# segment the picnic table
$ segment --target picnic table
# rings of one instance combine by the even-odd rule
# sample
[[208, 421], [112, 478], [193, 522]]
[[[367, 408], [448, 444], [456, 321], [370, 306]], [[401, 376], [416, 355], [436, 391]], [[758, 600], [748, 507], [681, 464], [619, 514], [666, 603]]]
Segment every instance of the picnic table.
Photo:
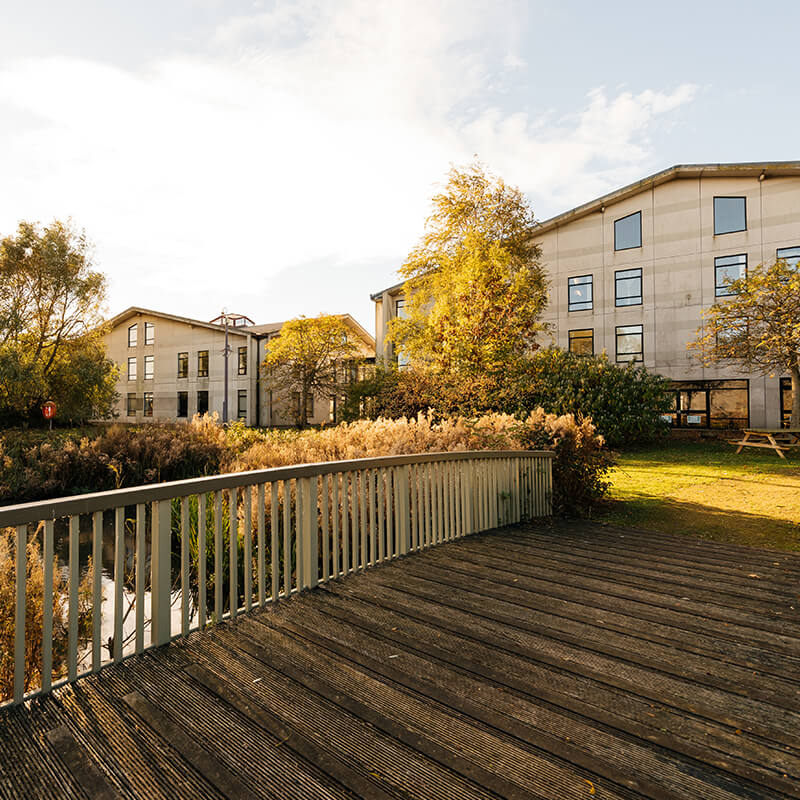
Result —
[[739, 454], [744, 447], [757, 447], [773, 449], [779, 456], [785, 460], [784, 451], [794, 447], [800, 447], [800, 428], [777, 428], [765, 429], [747, 428], [742, 431], [744, 435], [743, 440], [731, 443], [740, 445], [735, 453]]

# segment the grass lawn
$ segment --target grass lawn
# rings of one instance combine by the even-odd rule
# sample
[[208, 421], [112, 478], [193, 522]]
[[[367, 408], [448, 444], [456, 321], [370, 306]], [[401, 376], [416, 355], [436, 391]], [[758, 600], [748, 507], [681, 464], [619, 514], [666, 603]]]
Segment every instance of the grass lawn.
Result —
[[649, 448], [621, 453], [611, 478], [613, 484], [610, 503], [598, 514], [601, 521], [624, 526], [687, 534], [718, 541], [788, 550], [800, 551], [800, 452], [793, 450], [784, 462], [773, 452], [746, 448], [739, 456], [735, 454], [736, 448], [726, 442], [710, 441], [668, 441]]

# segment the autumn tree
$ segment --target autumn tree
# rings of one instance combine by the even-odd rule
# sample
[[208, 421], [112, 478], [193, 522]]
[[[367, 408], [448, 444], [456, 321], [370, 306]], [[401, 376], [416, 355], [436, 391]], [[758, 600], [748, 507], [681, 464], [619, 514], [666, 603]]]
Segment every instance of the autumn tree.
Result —
[[269, 385], [286, 399], [296, 396], [298, 403], [292, 408], [297, 426], [304, 427], [308, 424], [308, 409], [310, 398], [318, 395], [334, 398], [341, 396], [349, 379], [348, 369], [357, 364], [359, 350], [353, 339], [353, 331], [341, 317], [333, 315], [321, 315], [315, 318], [302, 317], [288, 321], [282, 326], [279, 336], [269, 342], [263, 366], [267, 372]]
[[790, 424], [792, 428], [800, 428], [800, 265], [779, 260], [772, 265], [759, 264], [745, 277], [729, 282], [727, 286], [728, 296], [721, 298], [706, 312], [703, 326], [698, 330], [696, 340], [688, 345], [704, 364], [729, 363], [737, 364], [748, 370], [769, 374], [789, 372], [791, 379], [793, 398]]
[[452, 167], [444, 190], [432, 198], [433, 211], [426, 223], [426, 232], [399, 272], [405, 279], [406, 317], [390, 321], [388, 337], [405, 359], [433, 371], [470, 375], [498, 373], [532, 350], [536, 335], [546, 327], [539, 319], [547, 301], [547, 282], [540, 262], [542, 249], [533, 240], [535, 225], [534, 215], [523, 193], [487, 171], [477, 162], [465, 168]]
[[44, 227], [28, 222], [20, 222], [16, 234], [0, 239], [0, 418], [9, 423], [40, 418], [39, 408], [45, 400], [54, 400], [59, 408], [59, 417], [78, 422], [94, 417], [109, 417], [116, 395], [116, 366], [106, 358], [102, 337], [102, 311], [106, 288], [105, 277], [92, 268], [91, 248], [83, 231], [77, 231], [68, 223], [56, 221]]

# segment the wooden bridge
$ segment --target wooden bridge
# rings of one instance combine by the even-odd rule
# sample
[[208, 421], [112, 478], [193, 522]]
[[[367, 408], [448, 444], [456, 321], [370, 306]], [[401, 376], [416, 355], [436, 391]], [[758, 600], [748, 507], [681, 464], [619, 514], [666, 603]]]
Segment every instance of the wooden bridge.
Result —
[[800, 556], [709, 543], [684, 537], [544, 520], [485, 530], [365, 571], [341, 571], [334, 579], [154, 648], [0, 711], [0, 797], [49, 798], [496, 798], [636, 798], [726, 800], [733, 798], [800, 798]]

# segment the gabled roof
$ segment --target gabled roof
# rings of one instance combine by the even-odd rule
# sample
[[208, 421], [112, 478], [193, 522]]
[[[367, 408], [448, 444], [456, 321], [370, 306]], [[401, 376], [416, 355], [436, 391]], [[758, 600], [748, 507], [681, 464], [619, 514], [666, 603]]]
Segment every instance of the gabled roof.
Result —
[[[224, 332], [225, 328], [224, 325], [220, 325], [190, 318], [144, 308], [134, 306], [125, 310], [108, 321], [111, 326], [114, 327], [134, 317], [141, 316], [151, 316], [190, 325], [196, 327], [201, 327], [217, 331]], [[247, 335], [251, 335], [246, 328], [240, 327], [228, 326], [229, 334]]]
[[[374, 348], [375, 344], [374, 337], [349, 314], [341, 314], [333, 315], [343, 321], [357, 333], [364, 341], [369, 346]], [[257, 335], [262, 336], [279, 332], [285, 322], [279, 322], [250, 326], [244, 328], [238, 330], [245, 330]]]
[[678, 179], [710, 177], [758, 177], [762, 175], [766, 178], [781, 176], [800, 176], [800, 161], [780, 161], [778, 162], [756, 162], [676, 165], [661, 171], [562, 213], [540, 223], [536, 226], [534, 237], [595, 212], [603, 210], [605, 206], [613, 204], [664, 183]]
[[374, 301], [380, 299], [383, 294], [387, 292], [390, 294], [394, 294], [403, 288], [405, 282], [401, 282], [382, 290], [370, 295], [370, 298]]

